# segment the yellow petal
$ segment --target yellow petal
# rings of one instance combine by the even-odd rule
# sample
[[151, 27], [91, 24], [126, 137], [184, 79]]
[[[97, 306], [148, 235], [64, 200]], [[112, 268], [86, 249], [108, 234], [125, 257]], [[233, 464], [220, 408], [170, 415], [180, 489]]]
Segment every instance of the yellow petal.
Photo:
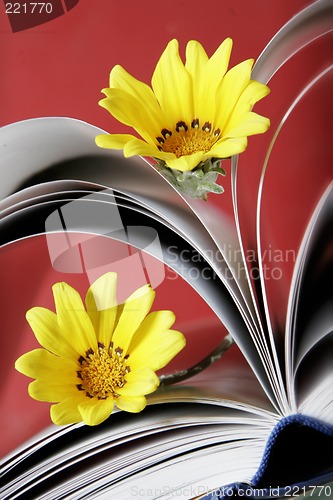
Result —
[[135, 332], [149, 311], [153, 303], [155, 296], [155, 292], [151, 289], [150, 285], [146, 285], [136, 290], [131, 296], [127, 298], [120, 311], [120, 316], [112, 338], [114, 348], [120, 347], [123, 351], [124, 356], [126, 354], [130, 343]]
[[83, 422], [88, 425], [93, 426], [97, 425], [101, 423], [107, 419], [111, 414], [114, 408], [114, 402], [112, 397], [108, 397], [107, 399], [99, 400], [96, 398], [91, 398], [85, 397], [85, 399], [79, 404], [78, 409], [81, 415]]
[[122, 396], [140, 396], [144, 395], [149, 394], [155, 391], [159, 385], [159, 380], [154, 371], [149, 368], [142, 368], [144, 369], [132, 371], [125, 376], [126, 383], [121, 389], [117, 389], [117, 393]]
[[[134, 138], [126, 144], [125, 143], [124, 150], [124, 157], [130, 157], [134, 155], [146, 156], [153, 157], [157, 157], [161, 154], [155, 145], [148, 144], [148, 143], [136, 138]], [[171, 153], [162, 153], [164, 157], [171, 156]]]
[[128, 396], [119, 396], [119, 397], [115, 399], [116, 406], [120, 409], [129, 412], [133, 413], [137, 413], [143, 410], [145, 407], [147, 403], [146, 398], [143, 396], [130, 397]]
[[256, 81], [250, 81], [249, 85], [245, 89], [239, 98], [233, 111], [223, 131], [223, 137], [230, 130], [236, 127], [239, 121], [243, 119], [246, 114], [252, 109], [253, 105], [267, 95], [270, 91], [268, 87]]
[[177, 157], [172, 153], [164, 152], [157, 149], [156, 146], [153, 146], [137, 138], [133, 138], [132, 140], [127, 143], [124, 147], [124, 156], [127, 158], [136, 155], [150, 157], [154, 158], [158, 158], [166, 162], [171, 159], [175, 159]]
[[30, 383], [28, 389], [29, 395], [34, 399], [40, 401], [51, 402], [55, 403], [60, 402], [69, 397], [75, 396], [78, 391], [75, 384], [47, 382], [39, 380], [34, 380], [36, 381]]
[[87, 312], [97, 335], [98, 341], [108, 348], [110, 344], [115, 322], [117, 311], [117, 301], [116, 297], [117, 285], [117, 274], [113, 272], [109, 272], [97, 279], [89, 288], [86, 297], [86, 301]]
[[36, 338], [41, 345], [51, 352], [63, 358], [69, 358], [75, 361], [78, 359], [78, 354], [65, 332], [59, 328], [58, 321], [56, 314], [45, 308], [39, 307], [35, 307], [27, 311], [26, 318], [35, 335]]
[[57, 404], [51, 406], [50, 410], [50, 414], [52, 422], [57, 425], [67, 425], [83, 421], [81, 415], [78, 409], [78, 406], [85, 396], [83, 394], [79, 394], [76, 396], [72, 396], [67, 398], [61, 402]]
[[152, 144], [156, 143], [156, 137], [160, 135], [163, 126], [160, 120], [160, 115], [157, 116], [150, 114], [144, 103], [121, 89], [116, 88], [114, 89], [109, 89], [108, 97], [99, 101], [99, 105], [106, 109], [118, 120], [126, 125], [131, 127], [138, 131], [146, 141]]
[[204, 69], [205, 65], [208, 61], [208, 57], [202, 45], [198, 42], [194, 40], [190, 40], [187, 45], [186, 50], [186, 60], [185, 67], [190, 74], [192, 78], [192, 82], [198, 81], [201, 77], [201, 73]]
[[[204, 159], [205, 155], [204, 151], [199, 151], [199, 152], [188, 155], [181, 156], [178, 158], [175, 156], [169, 159], [165, 159], [166, 163], [169, 167], [183, 172], [192, 170]], [[214, 155], [209, 154], [210, 152], [208, 154], [209, 157], [212, 157]]]
[[150, 335], [154, 335], [155, 333], [167, 330], [174, 324], [175, 320], [175, 316], [173, 312], [167, 310], [155, 311], [148, 314], [139, 327], [134, 335], [131, 343], [129, 349], [129, 354], [138, 346], [143, 342], [145, 338], [149, 339]]
[[177, 40], [172, 40], [168, 44], [156, 66], [152, 79], [152, 87], [159, 103], [168, 121], [164, 125], [163, 127], [174, 130], [178, 121], [183, 121], [189, 126], [193, 119], [192, 96], [192, 85], [191, 78], [180, 57], [178, 51], [178, 44]]
[[265, 85], [255, 80], [251, 80], [240, 96], [236, 106], [235, 111], [239, 108], [245, 111], [249, 111], [255, 103], [259, 101], [270, 93], [270, 89]]
[[[146, 84], [137, 79], [131, 75], [120, 65], [115, 65], [111, 71], [110, 75], [109, 84], [109, 88], [119, 88], [133, 95], [134, 97], [142, 99], [144, 101], [152, 101], [153, 105], [158, 109], [158, 104], [154, 95], [151, 88]], [[108, 89], [105, 89], [106, 92]]]
[[207, 156], [208, 157], [223, 158], [227, 158], [233, 155], [238, 154], [242, 152], [246, 149], [247, 145], [247, 137], [235, 137], [237, 138], [232, 138], [224, 140], [224, 139], [217, 141]]
[[159, 124], [163, 124], [165, 121], [165, 117], [151, 88], [146, 84], [138, 80], [129, 74], [125, 69], [118, 65], [116, 65], [112, 70], [110, 74], [110, 89], [103, 89], [103, 92], [108, 96], [110, 95], [109, 91], [113, 88], [121, 89], [132, 96], [136, 101], [144, 104], [145, 109], [149, 115], [155, 122], [159, 128], [161, 128]]
[[210, 81], [214, 82], [214, 86], [217, 87], [221, 81], [222, 78], [225, 74], [228, 68], [232, 46], [233, 43], [231, 38], [226, 38], [211, 57], [206, 65], [207, 75]]
[[222, 79], [226, 72], [228, 67], [232, 45], [232, 39], [226, 38], [213, 55], [207, 62], [204, 67], [198, 68], [196, 77], [193, 82], [194, 118], [199, 118], [202, 125], [207, 121], [212, 124], [213, 129], [221, 126], [219, 125], [215, 127], [215, 123], [217, 92], [221, 85]]
[[59, 330], [63, 332], [67, 335], [68, 340], [74, 348], [80, 355], [84, 356], [89, 349], [97, 350], [97, 340], [96, 335], [89, 317], [84, 307], [79, 293], [72, 287], [65, 283], [58, 283], [53, 286], [53, 292], [59, 326]]
[[253, 112], [249, 112], [245, 114], [243, 118], [236, 123], [232, 129], [232, 123], [228, 126], [228, 130], [225, 131], [224, 135], [224, 139], [231, 137], [239, 137], [250, 136], [256, 134], [260, 134], [266, 132], [269, 127], [270, 123], [269, 119], [257, 114]]
[[237, 102], [242, 93], [250, 82], [251, 72], [253, 64], [253, 59], [249, 59], [237, 65], [229, 70], [223, 78], [221, 86], [218, 91], [217, 96], [217, 105], [215, 122], [215, 126], [223, 130], [231, 116]]
[[96, 145], [102, 148], [117, 149], [123, 149], [127, 142], [131, 141], [131, 140], [135, 139], [135, 136], [128, 134], [101, 134], [95, 137], [95, 139]]
[[150, 368], [155, 371], [159, 370], [171, 361], [184, 347], [186, 343], [186, 340], [183, 334], [174, 330], [165, 330], [167, 331], [152, 332], [143, 339], [141, 343], [136, 346], [130, 354], [129, 358], [129, 362], [131, 369], [136, 370], [145, 366]]
[[60, 383], [76, 383], [76, 375], [77, 365], [74, 361], [56, 356], [44, 349], [36, 349], [24, 354], [16, 360], [15, 367], [19, 372], [29, 377], [51, 382], [56, 381]]

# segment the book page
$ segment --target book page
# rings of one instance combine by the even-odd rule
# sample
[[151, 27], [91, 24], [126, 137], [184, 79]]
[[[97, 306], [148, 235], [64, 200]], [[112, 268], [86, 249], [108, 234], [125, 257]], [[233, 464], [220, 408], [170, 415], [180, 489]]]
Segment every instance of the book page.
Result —
[[[332, 186], [329, 186], [323, 195], [315, 210], [304, 237], [299, 253], [295, 268], [290, 297], [288, 320], [286, 327], [286, 359], [289, 360], [286, 367], [288, 375], [289, 389], [292, 399], [296, 399], [295, 388], [298, 368], [309, 352], [327, 336], [332, 335], [333, 327], [333, 307], [330, 278], [331, 274], [331, 263], [329, 257], [331, 244], [332, 208]], [[316, 380], [320, 380], [319, 372], [317, 367]], [[312, 371], [309, 366], [308, 371]]]

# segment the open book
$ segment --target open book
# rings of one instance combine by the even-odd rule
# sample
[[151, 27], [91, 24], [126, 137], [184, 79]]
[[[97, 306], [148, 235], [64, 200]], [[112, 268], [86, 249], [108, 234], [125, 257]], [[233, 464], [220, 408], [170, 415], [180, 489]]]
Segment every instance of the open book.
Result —
[[[327, 183], [310, 218], [294, 263], [286, 310], [282, 310], [276, 300], [273, 272], [280, 274], [277, 268], [266, 269], [267, 251], [275, 251], [263, 244], [261, 205], [270, 153], [287, 119], [302, 97], [329, 75], [329, 68], [315, 76], [290, 105], [276, 131], [267, 153], [258, 187], [255, 236], [244, 233], [239, 214], [242, 209], [237, 182], [241, 175], [237, 158], [232, 159], [231, 179], [234, 221], [208, 203], [183, 197], [151, 166], [141, 158], [124, 159], [121, 154], [98, 149], [93, 140], [101, 131], [92, 125], [68, 118], [43, 118], [16, 123], [3, 128], [0, 133], [1, 256], [19, 247], [23, 258], [26, 246], [36, 241], [46, 247], [51, 266], [57, 271], [84, 273], [91, 282], [104, 271], [113, 270], [132, 284], [150, 282], [156, 289], [165, 278], [165, 266], [181, 277], [200, 295], [229, 333], [222, 336], [216, 323], [196, 326], [183, 334], [191, 338], [192, 353], [161, 374], [161, 386], [149, 399], [148, 409], [134, 416], [115, 411], [104, 424], [92, 428], [79, 424], [64, 427], [48, 426], [5, 456], [2, 469], [2, 498], [185, 498], [221, 498], [239, 495], [254, 498], [281, 498], [296, 495], [331, 498], [333, 491], [333, 379], [332, 348], [333, 336], [332, 250], [333, 184]], [[332, 17], [332, 6], [324, 0], [306, 10], [284, 27], [263, 53], [255, 69], [257, 80], [267, 81], [283, 63], [303, 46], [328, 31], [328, 15]], [[125, 286], [120, 292], [125, 297], [128, 291]]]

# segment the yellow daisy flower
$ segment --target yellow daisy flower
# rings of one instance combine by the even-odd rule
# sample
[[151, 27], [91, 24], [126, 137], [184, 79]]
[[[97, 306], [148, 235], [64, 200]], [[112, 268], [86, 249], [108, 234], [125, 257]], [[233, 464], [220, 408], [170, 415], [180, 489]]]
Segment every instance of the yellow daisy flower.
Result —
[[110, 75], [109, 88], [103, 89], [106, 98], [102, 99], [99, 104], [106, 109], [119, 121], [135, 129], [142, 139], [130, 134], [102, 134], [96, 137], [97, 145], [104, 148], [123, 149], [125, 157], [136, 155], [155, 157], [159, 164], [176, 171], [185, 173], [203, 167], [203, 173], [208, 173], [207, 162], [211, 162], [217, 173], [225, 173], [217, 170], [216, 159], [226, 158], [242, 152], [246, 149], [248, 136], [265, 132], [269, 126], [269, 119], [252, 112], [252, 106], [270, 92], [267, 86], [251, 79], [251, 72], [254, 60], [250, 58], [227, 71], [233, 40], [226, 38], [210, 59], [200, 43], [192, 40], [187, 45], [185, 66], [180, 58], [177, 39], [170, 41], [157, 64], [152, 79], [152, 88], [134, 78], [118, 65], [113, 68]]
[[66, 283], [58, 283], [53, 286], [53, 291], [56, 313], [41, 307], [34, 307], [28, 311], [26, 317], [38, 341], [43, 347], [24, 354], [16, 361], [15, 366], [18, 371], [29, 377], [37, 379], [29, 384], [28, 390], [31, 397], [37, 400], [54, 403], [50, 411], [52, 421], [59, 426], [83, 421], [87, 425], [97, 425], [109, 417], [115, 405], [120, 409], [130, 412], [141, 412], [146, 406], [146, 395], [155, 391], [159, 385], [159, 379], [155, 372], [166, 365], [185, 345], [185, 338], [180, 332], [170, 329], [176, 318], [171, 311], [149, 312], [154, 301], [155, 293], [148, 284], [136, 290], [122, 305], [117, 305], [116, 297], [117, 275], [111, 272], [104, 275], [92, 284], [87, 293], [84, 305], [78, 292]]

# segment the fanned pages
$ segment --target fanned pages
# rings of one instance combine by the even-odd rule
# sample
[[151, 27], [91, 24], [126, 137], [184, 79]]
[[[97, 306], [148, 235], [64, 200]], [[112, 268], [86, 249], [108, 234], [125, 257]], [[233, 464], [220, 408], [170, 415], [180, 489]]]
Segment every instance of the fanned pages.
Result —
[[[253, 194], [245, 192], [249, 175], [236, 155], [230, 160], [230, 209], [180, 193], [153, 161], [96, 147], [95, 138], [105, 131], [75, 118], [49, 117], [25, 120], [0, 129], [0, 186], [1, 242], [0, 255], [4, 293], [1, 313], [12, 317], [5, 334], [3, 369], [6, 390], [3, 395], [3, 408], [15, 422], [18, 412], [28, 416], [16, 440], [11, 429], [6, 437], [16, 443], [4, 450], [1, 499], [154, 498], [158, 499], [225, 498], [235, 495], [257, 498], [286, 498], [292, 494], [307, 497], [322, 491], [323, 498], [333, 495], [333, 465], [331, 451], [333, 444], [333, 268], [332, 259], [333, 187], [330, 168], [319, 157], [315, 168], [325, 171], [304, 208], [302, 236], [296, 239], [295, 258], [274, 282], [265, 275], [265, 255], [274, 249], [274, 222], [287, 229], [289, 220], [280, 221], [271, 206], [288, 196], [290, 180], [281, 181], [281, 198], [269, 199], [269, 188], [290, 171], [302, 172], [302, 165], [294, 165], [287, 155], [279, 177], [270, 168], [276, 145], [290, 133], [289, 122], [329, 82], [333, 67], [329, 64], [307, 79], [275, 121], [272, 135], [252, 174], [257, 180]], [[331, 31], [332, 2], [322, 0], [308, 7], [284, 26], [260, 56], [252, 75], [265, 84], [300, 50]], [[27, 390], [13, 382], [15, 357], [17, 370], [34, 379], [28, 389], [33, 398], [52, 403], [51, 420], [66, 424], [61, 427], [51, 425], [34, 401], [20, 406], [15, 395]], [[164, 286], [171, 303], [190, 312], [191, 321], [175, 322], [174, 313], [158, 301], [158, 290]], [[15, 311], [17, 297], [35, 336]], [[208, 314], [200, 321], [191, 313], [199, 302]], [[282, 201], [295, 210], [298, 185], [293, 187], [294, 199]], [[34, 355], [40, 360], [42, 376], [38, 379]], [[113, 404], [107, 416], [102, 415], [107, 404]], [[63, 395], [56, 405], [50, 395]], [[314, 159], [322, 150], [314, 144]], [[68, 275], [77, 287], [64, 283]], [[109, 387], [117, 379], [117, 392]], [[79, 409], [87, 420], [79, 421]], [[286, 282], [279, 302], [279, 289]], [[140, 346], [140, 333], [147, 335]], [[169, 138], [166, 129], [161, 144]], [[167, 343], [166, 333], [175, 343]], [[88, 406], [93, 398], [97, 407]], [[55, 380], [48, 378], [50, 369]]]

